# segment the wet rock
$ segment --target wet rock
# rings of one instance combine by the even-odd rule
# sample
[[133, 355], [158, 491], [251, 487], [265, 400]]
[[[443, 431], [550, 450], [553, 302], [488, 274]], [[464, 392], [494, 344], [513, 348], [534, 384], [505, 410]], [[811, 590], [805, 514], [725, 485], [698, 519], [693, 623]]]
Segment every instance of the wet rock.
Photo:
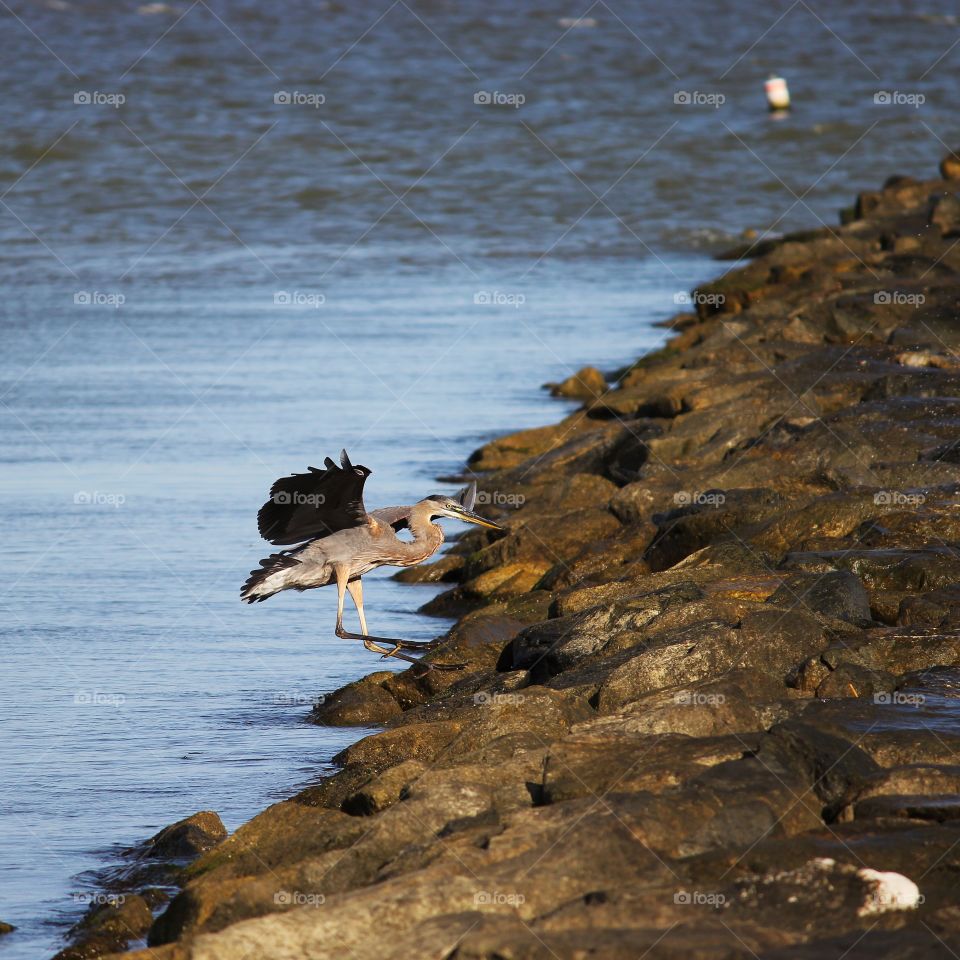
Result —
[[856, 801], [885, 796], [916, 796], [949, 794], [960, 796], [960, 766], [916, 763], [899, 766], [878, 772], [856, 795]]
[[823, 661], [833, 670], [842, 665], [856, 665], [875, 671], [904, 674], [911, 670], [953, 666], [960, 662], [960, 638], [951, 632], [921, 627], [879, 628], [870, 630], [857, 637], [851, 634], [842, 643], [830, 645], [822, 654]]
[[[389, 675], [383, 682], [384, 687], [405, 712], [455, 688], [469, 689], [471, 693], [482, 688], [482, 672], [493, 668], [502, 657], [503, 651], [523, 628], [530, 614], [521, 600], [513, 605], [498, 604], [482, 608], [465, 617], [451, 629], [438, 651], [428, 657], [465, 664], [463, 672], [443, 672], [433, 671], [423, 674], [408, 671]], [[537, 612], [533, 619], [545, 615], [546, 604], [530, 594], [531, 605]]]
[[585, 400], [593, 400], [606, 392], [608, 388], [606, 379], [600, 371], [593, 367], [586, 366], [560, 383], [551, 383], [546, 385], [553, 396]]
[[766, 601], [771, 604], [785, 607], [791, 610], [802, 609], [831, 618], [843, 620], [859, 625], [872, 625], [870, 601], [862, 582], [856, 575], [847, 571], [838, 571], [822, 575], [800, 576], [789, 577]]
[[960, 224], [960, 200], [954, 194], [944, 194], [936, 199], [931, 206], [929, 217], [930, 222], [939, 228], [942, 235], [946, 237], [955, 236]]
[[837, 664], [835, 668], [824, 674], [822, 680], [815, 688], [816, 696], [822, 698], [862, 697], [871, 698], [880, 693], [894, 690], [895, 678], [890, 672], [875, 670], [852, 663], [844, 662]]
[[874, 590], [891, 590], [920, 592], [950, 585], [960, 580], [960, 550], [950, 546], [933, 546], [920, 549], [887, 548], [883, 549], [856, 549], [821, 551], [800, 551], [787, 555], [783, 562], [785, 568], [820, 574], [846, 569], [856, 573], [865, 586]]
[[593, 724], [578, 727], [572, 734], [548, 749], [544, 764], [540, 801], [547, 804], [559, 803], [573, 798], [604, 795], [610, 792], [632, 793], [641, 790], [660, 795], [671, 790], [713, 765], [742, 757], [750, 747], [751, 739], [733, 736], [695, 738], [677, 734], [648, 734], [639, 729], [635, 731], [627, 714], [618, 726]]
[[952, 793], [937, 795], [888, 795], [866, 799], [857, 802], [853, 809], [853, 818], [860, 820], [879, 818], [903, 818], [915, 820], [928, 820], [938, 822], [948, 822], [960, 819], [960, 797]]
[[708, 620], [688, 626], [671, 633], [663, 643], [646, 650], [642, 650], [612, 671], [601, 687], [597, 700], [599, 709], [605, 712], [621, 706], [655, 690], [693, 683], [731, 668], [738, 661], [740, 635], [738, 631], [722, 621]]
[[131, 942], [143, 939], [153, 922], [152, 910], [141, 896], [120, 894], [102, 897], [104, 902], [95, 904], [80, 922], [73, 927], [69, 933], [70, 945], [56, 954], [55, 960], [85, 960], [121, 951]]
[[939, 167], [940, 176], [945, 180], [953, 180], [960, 179], [960, 154], [955, 151], [946, 155], [941, 161]]
[[190, 881], [155, 922], [149, 931], [148, 944], [158, 946], [174, 941], [187, 927], [204, 925], [218, 909], [224, 919], [242, 919], [249, 914], [244, 906], [233, 899], [244, 880], [265, 873], [274, 878], [273, 889], [277, 890], [277, 875], [291, 859], [303, 859], [340, 849], [356, 842], [363, 834], [363, 820], [338, 811], [306, 807], [288, 801], [269, 808], [242, 827], [219, 848], [198, 860], [189, 871]]
[[704, 491], [681, 491], [678, 502], [685, 505], [674, 509], [661, 518], [654, 518], [661, 530], [647, 551], [647, 558], [654, 570], [670, 568], [694, 552], [724, 536], [733, 536], [738, 530], [780, 512], [782, 508], [782, 496], [774, 491], [737, 490], [733, 491], [708, 490]]
[[218, 815], [212, 811], [202, 811], [165, 828], [148, 840], [142, 848], [143, 855], [169, 860], [191, 859], [214, 848], [228, 835]]
[[379, 812], [399, 800], [404, 789], [408, 788], [410, 782], [429, 768], [424, 764], [415, 760], [402, 762], [388, 769], [365, 784], [357, 791], [346, 798], [342, 808], [345, 812], [358, 815], [368, 815]]
[[432, 723], [409, 723], [403, 726], [366, 737], [335, 755], [334, 761], [343, 765], [360, 764], [378, 770], [399, 762], [410, 759], [429, 762], [437, 758], [456, 737], [462, 726], [458, 720]]
[[960, 627], [960, 585], [951, 585], [920, 594], [906, 594], [900, 601], [898, 606], [897, 623], [904, 626], [921, 625], [952, 628]]
[[532, 591], [554, 564], [549, 559], [538, 562], [529, 561], [503, 565], [487, 571], [463, 584], [462, 591], [484, 599], [522, 595]]
[[402, 713], [402, 707], [384, 685], [384, 681], [391, 677], [391, 673], [384, 671], [369, 675], [360, 680], [345, 686], [325, 696], [311, 711], [310, 722], [329, 726], [358, 726], [380, 724]]
[[809, 784], [824, 807], [824, 815], [832, 820], [850, 797], [856, 794], [879, 773], [880, 767], [866, 752], [858, 748], [854, 742], [823, 731], [800, 720], [787, 720], [772, 727], [767, 737], [763, 740], [757, 753], [760, 760], [793, 772], [798, 779]]
[[194, 878], [217, 872], [226, 877], [242, 876], [277, 867], [289, 859], [291, 849], [300, 857], [324, 852], [354, 841], [362, 833], [358, 820], [337, 810], [310, 806], [294, 801], [283, 801], [269, 807], [241, 827], [217, 848], [204, 855], [188, 868], [186, 876]]
[[513, 641], [510, 653], [510, 664], [515, 669], [536, 670], [538, 676], [548, 676], [558, 672], [601, 649], [610, 640], [608, 629], [614, 612], [611, 608], [599, 607], [574, 617], [550, 620], [522, 630]]
[[611, 498], [610, 507], [615, 516], [623, 523], [635, 523], [667, 508], [668, 502], [665, 496], [652, 489], [648, 483], [640, 481], [627, 484], [622, 488]]
[[631, 729], [652, 734], [673, 733], [694, 737], [713, 737], [734, 732], [744, 744], [746, 735], [766, 727], [783, 712], [779, 704], [768, 702], [755, 703], [745, 692], [745, 686], [755, 696], [763, 686], [770, 686], [762, 675], [739, 671], [719, 678], [652, 693], [626, 704], [623, 710], [631, 713]]
[[[585, 544], [601, 541], [619, 532], [620, 524], [603, 503], [541, 513], [531, 520], [525, 509], [511, 529], [509, 535], [472, 554], [464, 571], [466, 578], [473, 578], [496, 567], [508, 564], [524, 564], [548, 568], [554, 564], [570, 560], [582, 551]], [[543, 534], [544, 525], [551, 527], [550, 548], [546, 549]], [[600, 484], [605, 488], [613, 486], [601, 479]]]
[[[514, 468], [533, 457], [544, 457], [549, 453], [565, 450], [571, 459], [578, 459], [598, 444], [594, 436], [581, 436], [591, 425], [582, 415], [575, 414], [562, 423], [554, 426], [534, 428], [493, 441], [473, 453], [468, 460], [470, 467], [477, 472]], [[582, 446], [585, 441], [587, 445], [586, 451]]]

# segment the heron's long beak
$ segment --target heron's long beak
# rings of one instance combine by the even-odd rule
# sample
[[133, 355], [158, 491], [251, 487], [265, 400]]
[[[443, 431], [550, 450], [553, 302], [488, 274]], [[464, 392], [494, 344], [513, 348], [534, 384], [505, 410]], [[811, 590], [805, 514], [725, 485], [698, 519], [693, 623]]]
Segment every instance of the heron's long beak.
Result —
[[461, 508], [457, 513], [457, 517], [462, 520], [482, 526], [497, 530], [505, 529], [500, 525], [481, 516], [474, 512]]

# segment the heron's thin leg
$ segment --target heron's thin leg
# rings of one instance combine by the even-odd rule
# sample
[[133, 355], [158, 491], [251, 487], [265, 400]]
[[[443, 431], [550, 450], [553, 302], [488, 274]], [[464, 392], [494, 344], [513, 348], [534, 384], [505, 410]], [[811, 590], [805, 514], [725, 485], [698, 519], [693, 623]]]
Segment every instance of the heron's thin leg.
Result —
[[338, 569], [336, 573], [338, 596], [337, 618], [335, 632], [339, 636], [343, 636], [343, 617], [344, 595], [348, 580], [347, 575]]
[[359, 617], [361, 632], [364, 636], [368, 634], [363, 606], [363, 595], [362, 580], [358, 578], [347, 583], [347, 588], [355, 605]]
[[[343, 629], [343, 606], [345, 593], [348, 589], [357, 607], [362, 629], [366, 627], [362, 606], [362, 590], [359, 579], [351, 583], [347, 571], [337, 568], [336, 575], [338, 594], [338, 603], [337, 622], [335, 631], [337, 636], [344, 639], [360, 639], [366, 648], [385, 657], [390, 656], [417, 665], [426, 670], [461, 670], [464, 664], [439, 664], [423, 663], [417, 659], [399, 652], [405, 641], [388, 638], [373, 637], [366, 634], [355, 634]], [[377, 641], [394, 644], [392, 649], [380, 646]]]
[[[373, 637], [368, 634], [363, 605], [363, 597], [362, 580], [358, 578], [347, 582], [347, 589], [355, 605], [360, 622], [361, 634], [365, 647], [372, 650], [383, 653], [384, 656], [396, 656], [403, 642], [398, 639]], [[394, 644], [393, 649], [385, 653], [375, 644], [376, 640]]]
[[362, 582], [360, 577], [347, 582], [346, 587], [356, 607], [360, 622], [361, 634], [353, 637], [357, 639], [367, 637], [376, 642], [393, 644], [396, 649], [427, 650], [436, 648], [437, 641], [424, 642], [403, 640], [399, 638], [373, 636], [368, 633], [364, 612]]

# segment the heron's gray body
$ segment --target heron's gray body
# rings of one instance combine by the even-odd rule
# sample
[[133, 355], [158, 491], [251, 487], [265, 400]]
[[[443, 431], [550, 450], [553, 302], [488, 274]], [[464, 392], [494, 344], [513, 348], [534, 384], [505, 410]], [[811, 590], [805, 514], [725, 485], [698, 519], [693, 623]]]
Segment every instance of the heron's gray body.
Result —
[[[370, 512], [365, 526], [338, 531], [321, 538], [313, 539], [298, 547], [273, 556], [263, 562], [276, 561], [269, 566], [252, 574], [251, 579], [258, 578], [258, 582], [245, 591], [242, 599], [263, 600], [285, 589], [307, 590], [336, 583], [338, 567], [345, 571], [350, 582], [381, 566], [411, 566], [422, 562], [437, 552], [444, 541], [443, 529], [425, 516], [427, 508], [416, 509], [418, 505], [381, 508]], [[409, 526], [414, 537], [411, 542], [397, 536], [395, 525]]]

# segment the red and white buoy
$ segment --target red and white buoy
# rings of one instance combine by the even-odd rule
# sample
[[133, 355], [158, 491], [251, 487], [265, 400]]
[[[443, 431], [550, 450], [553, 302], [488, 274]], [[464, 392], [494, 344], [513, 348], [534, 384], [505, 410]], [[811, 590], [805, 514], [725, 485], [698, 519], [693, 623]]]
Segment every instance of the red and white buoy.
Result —
[[770, 111], [777, 111], [788, 110], [790, 106], [790, 96], [786, 80], [780, 76], [772, 75], [765, 81], [765, 92]]

